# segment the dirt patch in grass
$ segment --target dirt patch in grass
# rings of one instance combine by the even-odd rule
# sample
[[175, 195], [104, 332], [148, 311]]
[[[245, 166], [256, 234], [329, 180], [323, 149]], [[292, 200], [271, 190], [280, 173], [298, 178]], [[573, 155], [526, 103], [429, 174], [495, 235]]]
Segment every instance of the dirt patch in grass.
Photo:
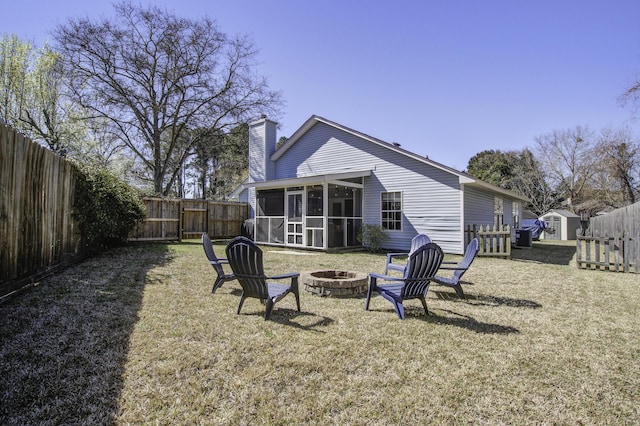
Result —
[[[235, 282], [226, 283], [213, 296], [210, 292], [214, 275], [199, 244], [143, 245], [117, 250], [61, 273], [0, 306], [2, 371], [0, 424], [258, 424], [427, 424], [431, 423], [494, 424], [514, 423], [591, 424], [638, 424], [640, 392], [639, 283], [637, 275], [578, 270], [569, 258], [571, 246], [535, 243], [532, 250], [517, 250], [513, 260], [478, 258], [465, 277], [466, 300], [459, 300], [451, 288], [433, 286], [427, 298], [431, 315], [425, 316], [419, 301], [406, 302], [407, 320], [399, 321], [390, 303], [379, 297], [372, 299], [370, 312], [365, 312], [363, 296], [328, 298], [301, 292], [302, 313], [295, 310], [295, 300], [291, 295], [276, 304], [271, 321], [263, 321], [264, 306], [254, 299], [247, 300], [240, 315], [236, 314], [241, 287]], [[299, 256], [265, 249], [267, 273], [328, 269], [383, 273], [385, 254], [339, 253]], [[224, 253], [224, 246], [216, 243], [216, 251]]]

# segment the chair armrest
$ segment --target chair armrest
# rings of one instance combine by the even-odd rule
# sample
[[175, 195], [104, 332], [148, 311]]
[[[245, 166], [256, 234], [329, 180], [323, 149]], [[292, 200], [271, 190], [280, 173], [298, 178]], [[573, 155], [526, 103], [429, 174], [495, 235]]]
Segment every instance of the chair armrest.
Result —
[[378, 279], [380, 279], [388, 281], [404, 281], [404, 278], [400, 277], [389, 276], [387, 275], [375, 273], [369, 273], [369, 276]]
[[439, 271], [440, 269], [445, 270], [466, 270], [469, 268], [458, 267], [454, 267], [440, 266]]
[[387, 253], [387, 262], [390, 263], [393, 257], [406, 256], [408, 256], [409, 253], [405, 252], [397, 252], [395, 253]]
[[292, 278], [299, 277], [300, 273], [298, 272], [289, 272], [291, 273], [287, 273], [273, 276], [268, 276], [265, 278], [270, 279], [279, 279]]

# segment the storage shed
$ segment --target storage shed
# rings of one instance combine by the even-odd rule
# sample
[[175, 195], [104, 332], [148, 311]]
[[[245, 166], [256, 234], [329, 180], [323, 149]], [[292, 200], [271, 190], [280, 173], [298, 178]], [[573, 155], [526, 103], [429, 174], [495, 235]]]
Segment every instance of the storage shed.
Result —
[[577, 231], [581, 226], [581, 217], [567, 210], [553, 209], [540, 217], [539, 219], [548, 223], [548, 228], [555, 229], [554, 233], [543, 232], [539, 239], [556, 240], [576, 240], [576, 235]]

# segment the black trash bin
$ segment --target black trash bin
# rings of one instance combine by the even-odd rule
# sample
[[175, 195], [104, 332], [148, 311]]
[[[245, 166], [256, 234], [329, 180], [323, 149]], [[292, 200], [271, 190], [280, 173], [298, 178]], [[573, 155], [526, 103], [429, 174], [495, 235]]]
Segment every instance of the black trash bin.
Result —
[[520, 230], [516, 230], [516, 245], [517, 247], [526, 248], [531, 248], [532, 246], [532, 232], [531, 230], [519, 229]]

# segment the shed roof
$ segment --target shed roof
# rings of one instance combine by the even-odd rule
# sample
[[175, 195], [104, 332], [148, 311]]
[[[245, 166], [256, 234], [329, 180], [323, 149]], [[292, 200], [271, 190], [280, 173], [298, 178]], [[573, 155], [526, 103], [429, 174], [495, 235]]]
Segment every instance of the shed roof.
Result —
[[541, 217], [551, 215], [549, 214], [554, 214], [570, 218], [575, 217], [580, 218], [580, 216], [571, 212], [567, 210], [559, 209], [552, 209], [546, 213], [541, 216]]

